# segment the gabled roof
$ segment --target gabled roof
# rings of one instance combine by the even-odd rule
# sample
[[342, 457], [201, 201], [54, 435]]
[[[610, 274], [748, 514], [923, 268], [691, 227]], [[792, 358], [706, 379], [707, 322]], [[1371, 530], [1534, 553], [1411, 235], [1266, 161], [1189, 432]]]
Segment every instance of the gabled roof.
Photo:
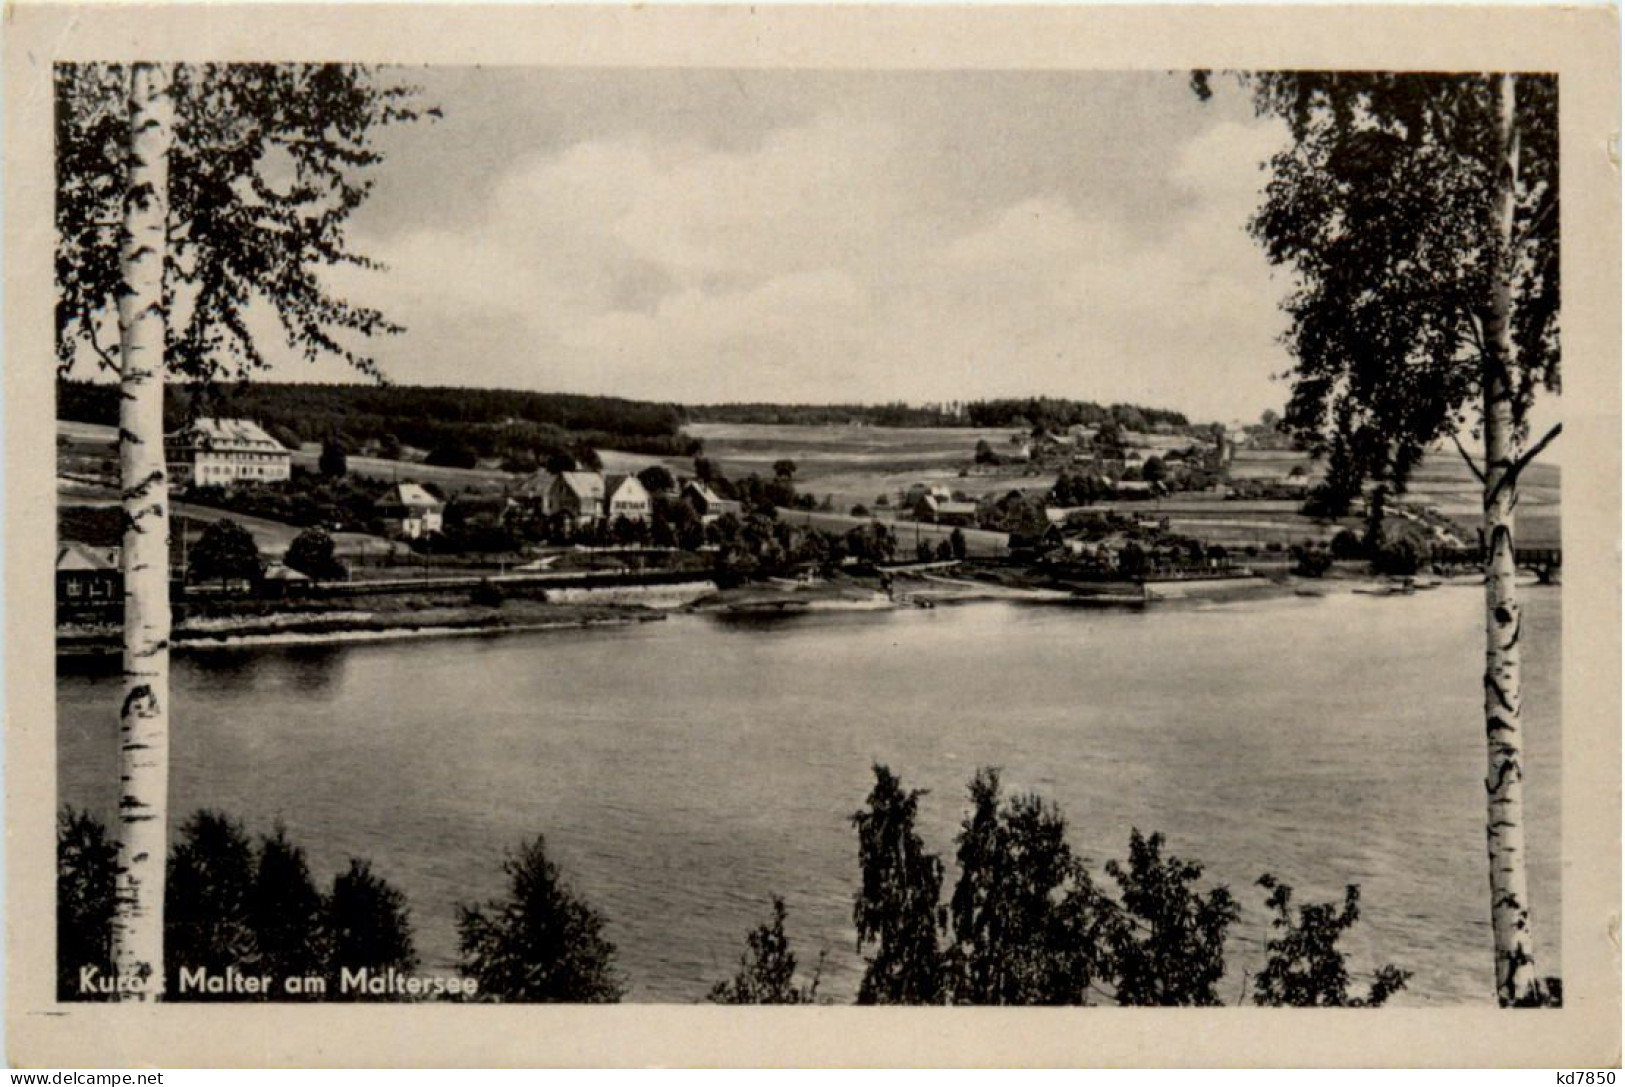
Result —
[[570, 491], [583, 501], [602, 502], [605, 494], [605, 480], [603, 474], [595, 472], [570, 471], [558, 474], [558, 483]]
[[108, 548], [95, 547], [75, 541], [63, 541], [57, 546], [56, 569], [60, 571], [76, 572], [95, 571], [115, 571], [119, 569], [120, 549], [116, 547]]
[[235, 450], [249, 450], [275, 453], [289, 451], [255, 422], [249, 420], [226, 418], [200, 418], [170, 436], [172, 442], [193, 447]]
[[524, 478], [518, 486], [516, 493], [524, 497], [540, 497], [549, 493], [556, 477], [554, 473], [544, 470], [540, 470]]
[[375, 505], [382, 507], [402, 506], [411, 509], [441, 509], [444, 505], [443, 501], [435, 497], [420, 484], [408, 482], [395, 484], [391, 489], [378, 499]]
[[636, 488], [635, 498], [639, 495], [646, 500], [650, 497], [647, 489], [635, 475], [614, 474], [605, 477], [604, 484], [606, 494], [612, 499], [630, 484]]
[[724, 501], [707, 485], [697, 480], [690, 479], [684, 484], [684, 491], [693, 490], [702, 501], [709, 505]]

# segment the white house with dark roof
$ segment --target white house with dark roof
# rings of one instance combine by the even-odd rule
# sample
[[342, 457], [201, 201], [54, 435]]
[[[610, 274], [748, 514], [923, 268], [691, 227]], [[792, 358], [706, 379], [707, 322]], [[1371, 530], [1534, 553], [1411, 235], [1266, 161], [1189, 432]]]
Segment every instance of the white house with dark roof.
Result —
[[445, 503], [418, 483], [396, 483], [374, 503], [375, 515], [383, 522], [386, 534], [416, 539], [442, 531]]
[[292, 453], [257, 424], [249, 420], [204, 418], [167, 437], [165, 443], [166, 458], [172, 481], [180, 485], [227, 486], [245, 482], [276, 482], [290, 479]]
[[647, 489], [635, 475], [609, 475], [604, 480], [606, 518], [612, 520], [623, 517], [631, 521], [648, 521], [652, 514], [652, 499]]

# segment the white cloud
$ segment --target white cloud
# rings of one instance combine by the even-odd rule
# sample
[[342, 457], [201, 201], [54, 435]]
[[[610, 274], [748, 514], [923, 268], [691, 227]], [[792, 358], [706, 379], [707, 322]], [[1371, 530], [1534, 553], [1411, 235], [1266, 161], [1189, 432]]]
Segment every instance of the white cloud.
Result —
[[[730, 151], [637, 133], [606, 135], [512, 163], [484, 211], [465, 227], [425, 227], [364, 243], [392, 267], [369, 285], [374, 300], [413, 328], [387, 351], [401, 381], [461, 381], [577, 389], [659, 399], [917, 400], [1042, 393], [1168, 404], [1208, 417], [1250, 414], [1283, 398], [1266, 376], [1282, 368], [1278, 285], [1242, 226], [1256, 204], [1260, 162], [1282, 138], [1267, 124], [1217, 123], [1183, 143], [1165, 169], [1180, 196], [1157, 221], [1126, 222], [1118, 205], [1092, 205], [1076, 193], [1036, 192], [997, 207], [934, 198], [905, 124], [867, 115], [853, 120], [833, 108], [803, 123], [775, 130], [753, 147]], [[458, 329], [489, 354], [478, 368], [439, 369], [462, 355]]]

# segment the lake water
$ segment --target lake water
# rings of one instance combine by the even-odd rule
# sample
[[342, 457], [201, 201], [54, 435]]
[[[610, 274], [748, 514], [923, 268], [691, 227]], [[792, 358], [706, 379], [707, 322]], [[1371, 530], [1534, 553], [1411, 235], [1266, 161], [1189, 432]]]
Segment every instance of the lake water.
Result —
[[[1227, 999], [1260, 964], [1267, 920], [1256, 878], [1268, 870], [1297, 887], [1299, 901], [1338, 897], [1345, 881], [1361, 884], [1363, 918], [1344, 943], [1358, 971], [1389, 960], [1416, 973], [1403, 1002], [1490, 1002], [1492, 990], [1483, 821], [1482, 589], [1451, 587], [1402, 599], [1341, 595], [1129, 612], [987, 603], [920, 611], [821, 614], [746, 623], [692, 615], [622, 628], [340, 646], [219, 651], [176, 658], [172, 809], [179, 816], [206, 805], [230, 811], [259, 833], [281, 819], [324, 881], [359, 854], [408, 895], [425, 964], [445, 968], [455, 959], [455, 903], [499, 895], [503, 850], [539, 832], [577, 889], [605, 915], [633, 1000], [695, 1001], [730, 971], [774, 892], [787, 898], [791, 941], [805, 963], [827, 950], [823, 993], [849, 1000], [861, 971], [849, 913], [858, 870], [849, 815], [862, 805], [876, 760], [931, 794], [922, 801], [922, 836], [951, 863], [967, 782], [979, 765], [1002, 766], [1008, 788], [1037, 791], [1063, 808], [1074, 846], [1096, 868], [1126, 852], [1131, 827], [1165, 832], [1169, 851], [1205, 862], [1209, 879], [1229, 884], [1246, 910], [1231, 936]], [[1526, 589], [1527, 808], [1534, 921], [1542, 972], [1558, 972], [1561, 590]], [[114, 801], [116, 666], [63, 662], [59, 682], [60, 800], [109, 816]]]

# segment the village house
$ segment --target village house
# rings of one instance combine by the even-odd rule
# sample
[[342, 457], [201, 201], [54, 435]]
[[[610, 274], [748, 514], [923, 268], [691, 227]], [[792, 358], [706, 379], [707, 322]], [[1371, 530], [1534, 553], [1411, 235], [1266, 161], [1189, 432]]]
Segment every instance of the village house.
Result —
[[417, 539], [442, 531], [445, 503], [416, 483], [399, 483], [374, 502], [375, 515], [383, 522], [385, 534], [412, 539]]
[[538, 470], [521, 481], [515, 491], [513, 496], [517, 504], [540, 516], [545, 516], [553, 512], [551, 507], [552, 491], [556, 477], [554, 473], [544, 470]]
[[611, 475], [604, 478], [602, 486], [606, 495], [606, 516], [611, 521], [623, 517], [630, 521], [643, 522], [650, 520], [652, 509], [652, 499], [647, 489], [635, 475]]
[[921, 496], [914, 505], [913, 512], [916, 520], [926, 522], [946, 525], [971, 526], [976, 523], [977, 507], [974, 502], [963, 502], [939, 498], [935, 493], [928, 493]]
[[165, 439], [166, 459], [172, 481], [178, 485], [227, 486], [245, 482], [275, 482], [288, 480], [291, 475], [291, 452], [256, 423], [247, 420], [203, 418]]
[[923, 498], [929, 497], [941, 502], [952, 501], [952, 493], [948, 487], [940, 484], [932, 484], [921, 481], [911, 484], [902, 495], [901, 505], [911, 509], [915, 508]]
[[729, 514], [740, 516], [742, 508], [739, 502], [722, 499], [707, 485], [697, 480], [689, 480], [684, 485], [682, 492], [682, 499], [691, 506], [703, 524], [710, 524], [722, 516]]
[[604, 476], [599, 472], [567, 471], [554, 477], [549, 499], [550, 513], [572, 528], [591, 527], [604, 517], [606, 491]]
[[116, 547], [95, 547], [73, 541], [63, 541], [58, 546], [56, 556], [56, 603], [59, 611], [107, 605], [123, 598], [122, 573], [120, 567], [120, 549]]

